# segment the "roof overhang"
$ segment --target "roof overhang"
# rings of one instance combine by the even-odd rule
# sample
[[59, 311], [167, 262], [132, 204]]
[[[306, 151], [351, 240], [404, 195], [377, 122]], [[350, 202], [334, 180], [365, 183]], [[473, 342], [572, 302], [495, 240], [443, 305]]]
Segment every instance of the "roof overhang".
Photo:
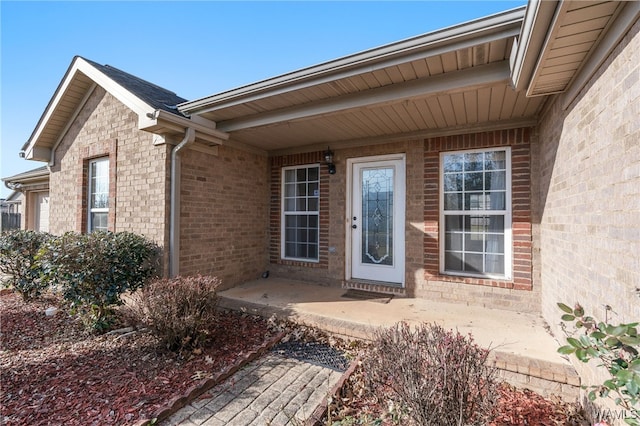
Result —
[[565, 107], [576, 95], [640, 16], [640, 1], [553, 1], [531, 0], [527, 8], [520, 38], [512, 56], [511, 63], [512, 70], [511, 79], [516, 90], [525, 90], [528, 96], [542, 96], [570, 91]]
[[56, 90], [28, 141], [23, 145], [24, 158], [31, 160], [52, 162], [52, 154], [66, 134], [89, 98], [98, 85], [103, 88], [130, 109], [138, 115], [138, 129], [160, 134], [172, 134], [183, 133], [187, 127], [197, 127], [196, 138], [209, 144], [220, 144], [229, 137], [215, 128], [215, 123], [206, 122], [200, 119], [196, 124], [188, 118], [169, 113], [154, 108], [95, 67], [88, 61], [80, 57], [75, 57]]
[[43, 166], [32, 170], [1, 179], [7, 188], [16, 191], [22, 191], [38, 185], [48, 184], [50, 172], [47, 166]]
[[530, 0], [526, 8], [522, 7], [370, 50], [238, 88], [178, 105], [179, 111], [192, 117], [198, 116], [216, 123], [217, 129], [229, 133], [231, 143], [240, 142], [273, 155], [289, 152], [299, 152], [322, 146], [355, 146], [400, 139], [436, 136], [453, 132], [463, 133], [517, 126], [535, 125], [548, 97], [566, 91], [565, 104], [573, 99], [615, 46], [638, 18], [640, 2], [548, 0]]
[[504, 126], [505, 121], [536, 122], [533, 118], [541, 108], [542, 100], [529, 101], [511, 90], [509, 60], [514, 41], [520, 33], [525, 7], [504, 12], [359, 53], [239, 88], [177, 105], [179, 111], [186, 115], [201, 117], [216, 123], [216, 128], [230, 134], [232, 142], [239, 142], [274, 154], [286, 150], [305, 150], [315, 145], [366, 144], [375, 139], [392, 139], [402, 135], [432, 134], [453, 129], [476, 129], [487, 125]]

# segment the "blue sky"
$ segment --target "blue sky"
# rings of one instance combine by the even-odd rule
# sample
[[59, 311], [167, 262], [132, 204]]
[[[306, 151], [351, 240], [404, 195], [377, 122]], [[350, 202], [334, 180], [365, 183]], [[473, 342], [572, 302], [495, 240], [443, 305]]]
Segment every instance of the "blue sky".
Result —
[[[18, 153], [37, 123], [74, 56], [79, 55], [100, 63], [114, 66], [170, 90], [187, 99], [196, 99], [354, 53], [523, 5], [526, 1], [455, 1], [367, 2], [363, 1], [299, 2], [218, 2], [210, 1], [176, 2], [170, 1], [58, 2], [4, 1], [0, 2], [0, 158], [0, 177], [10, 176], [45, 164], [19, 159]], [[10, 191], [0, 184], [0, 196], [6, 197]]]

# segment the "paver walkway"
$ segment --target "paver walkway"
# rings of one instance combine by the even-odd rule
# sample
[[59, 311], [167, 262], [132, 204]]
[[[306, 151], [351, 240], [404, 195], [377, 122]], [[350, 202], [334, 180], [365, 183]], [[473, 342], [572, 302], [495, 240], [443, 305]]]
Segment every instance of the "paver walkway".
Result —
[[272, 352], [270, 352], [261, 358], [251, 363], [221, 384], [215, 387], [161, 423], [164, 426], [182, 425], [187, 426], [223, 426], [268, 425], [272, 426], [302, 424], [305, 419], [311, 416], [316, 408], [328, 395], [341, 376], [342, 372], [307, 362], [294, 359]]

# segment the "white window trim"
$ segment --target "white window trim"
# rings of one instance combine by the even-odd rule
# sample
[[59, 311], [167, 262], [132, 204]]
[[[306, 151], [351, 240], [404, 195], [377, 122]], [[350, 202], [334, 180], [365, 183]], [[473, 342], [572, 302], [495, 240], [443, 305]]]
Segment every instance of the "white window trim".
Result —
[[[318, 167], [318, 191], [320, 191], [320, 182], [321, 166], [318, 162], [314, 164], [310, 164], [282, 167], [281, 170], [281, 210], [280, 214], [281, 220], [280, 234], [281, 248], [281, 259], [285, 260], [305, 262], [310, 263], [320, 263], [320, 257], [320, 195], [318, 195], [318, 209], [315, 213], [318, 218], [318, 225], [317, 240], [318, 250], [316, 259], [310, 258], [306, 258], [286, 257], [285, 254], [286, 243], [285, 232], [286, 232], [285, 225], [285, 218], [290, 214], [285, 211], [285, 178], [287, 170], [295, 170], [303, 168], [309, 168]], [[314, 214], [314, 212], [304, 212], [307, 214]], [[296, 215], [294, 212], [292, 215]]]
[[[441, 275], [468, 277], [485, 279], [506, 280], [511, 280], [513, 268], [512, 262], [513, 256], [512, 221], [512, 170], [511, 147], [496, 147], [494, 148], [488, 148], [454, 151], [441, 152], [439, 160], [439, 271]], [[496, 151], [504, 151], [506, 159], [506, 181], [505, 210], [489, 210], [449, 211], [450, 214], [466, 215], [475, 214], [485, 214], [489, 215], [493, 214], [504, 215], [504, 256], [505, 268], [504, 275], [498, 274], [476, 274], [465, 272], [449, 271], [445, 270], [445, 221], [444, 198], [444, 171], [443, 162], [445, 155], [490, 152]]]
[[[92, 213], [109, 213], [109, 207], [105, 208], [92, 208], [91, 205], [92, 194], [91, 190], [92, 172], [92, 165], [96, 163], [103, 162], [107, 162], [109, 168], [110, 166], [109, 162], [110, 158], [108, 157], [101, 157], [90, 160], [88, 166], [88, 172], [87, 189], [86, 187], [87, 195], [87, 232], [94, 232], [92, 220]], [[111, 185], [110, 178], [111, 176], [108, 175], [108, 182], [109, 186]]]

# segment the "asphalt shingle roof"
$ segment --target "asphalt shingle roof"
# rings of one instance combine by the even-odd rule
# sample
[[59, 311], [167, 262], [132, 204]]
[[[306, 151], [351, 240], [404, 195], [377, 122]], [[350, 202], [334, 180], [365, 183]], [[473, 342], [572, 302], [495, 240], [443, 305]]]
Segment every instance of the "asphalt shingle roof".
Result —
[[140, 78], [125, 72], [109, 65], [101, 65], [85, 58], [82, 58], [86, 61], [139, 98], [154, 108], [166, 111], [180, 116], [184, 116], [177, 110], [176, 105], [188, 101], [168, 90]]

